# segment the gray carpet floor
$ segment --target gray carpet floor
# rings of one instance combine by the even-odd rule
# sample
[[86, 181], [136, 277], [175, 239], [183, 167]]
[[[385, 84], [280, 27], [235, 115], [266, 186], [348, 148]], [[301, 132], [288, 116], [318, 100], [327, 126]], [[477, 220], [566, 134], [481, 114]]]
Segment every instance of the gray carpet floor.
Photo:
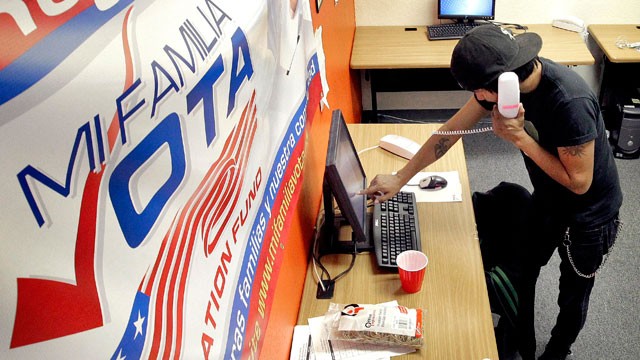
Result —
[[[598, 360], [602, 359], [631, 360], [640, 359], [640, 219], [640, 187], [637, 182], [640, 177], [640, 159], [630, 160], [616, 159], [624, 197], [620, 216], [624, 224], [609, 258], [598, 274], [591, 297], [589, 313], [585, 326], [572, 348], [571, 360]], [[487, 191], [503, 181], [517, 183], [531, 190], [532, 188], [519, 151], [513, 146], [490, 132], [464, 136], [463, 141], [469, 174], [471, 191]], [[557, 251], [548, 264], [543, 268], [537, 284], [536, 307], [536, 331], [538, 343], [537, 354], [541, 354], [548, 340], [558, 312], [556, 301], [558, 293], [559, 265], [560, 261]], [[377, 118], [382, 122], [437, 121], [448, 118], [452, 111], [386, 111]], [[489, 120], [481, 126], [491, 125]]]

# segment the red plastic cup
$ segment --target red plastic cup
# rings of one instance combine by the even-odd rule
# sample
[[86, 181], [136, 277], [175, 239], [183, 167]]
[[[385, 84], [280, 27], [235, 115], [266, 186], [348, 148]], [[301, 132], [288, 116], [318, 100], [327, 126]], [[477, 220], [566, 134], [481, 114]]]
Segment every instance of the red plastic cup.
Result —
[[396, 261], [398, 268], [400, 279], [403, 290], [409, 293], [415, 293], [421, 290], [428, 260], [427, 256], [423, 252], [414, 250], [409, 250], [403, 252], [397, 256]]

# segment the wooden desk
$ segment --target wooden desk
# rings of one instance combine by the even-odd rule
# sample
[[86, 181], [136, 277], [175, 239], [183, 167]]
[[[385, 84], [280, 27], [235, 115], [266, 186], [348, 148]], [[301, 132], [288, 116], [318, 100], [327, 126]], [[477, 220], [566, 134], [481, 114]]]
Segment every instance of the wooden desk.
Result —
[[[442, 40], [430, 41], [427, 37], [426, 25], [414, 27], [417, 31], [408, 31], [404, 29], [412, 27], [388, 26], [369, 26], [356, 28], [350, 63], [351, 69], [394, 69], [417, 68], [449, 68], [452, 52], [458, 40]], [[538, 24], [536, 25], [528, 25], [529, 31], [539, 34], [543, 40], [543, 46], [540, 52], [540, 56], [548, 58], [565, 65], [594, 65], [594, 59], [579, 34], [553, 27], [547, 24]], [[514, 30], [515, 35], [523, 31]]]
[[[426, 274], [421, 293], [409, 294], [402, 291], [397, 273], [378, 270], [374, 254], [358, 254], [354, 268], [344, 277], [336, 282], [334, 298], [330, 300], [319, 300], [315, 298], [317, 281], [314, 277], [312, 265], [309, 266], [297, 324], [307, 324], [307, 318], [324, 315], [330, 303], [378, 303], [393, 300], [412, 308], [421, 307], [426, 310], [425, 323], [426, 345], [419, 351], [401, 358], [406, 359], [490, 359], [497, 360], [498, 356], [476, 229], [462, 142], [458, 142], [446, 155], [426, 170], [431, 171], [458, 171], [462, 183], [463, 201], [450, 203], [419, 203], [422, 248], [429, 258]], [[376, 145], [381, 136], [391, 133], [400, 134], [422, 143], [438, 125], [429, 124], [351, 124], [349, 128], [357, 149], [361, 150]], [[377, 148], [360, 154], [360, 159], [370, 179], [377, 173], [388, 173], [400, 168], [407, 161]], [[323, 263], [334, 276], [347, 268], [351, 259], [351, 255], [333, 255], [323, 257]]]
[[[427, 37], [426, 25], [412, 27], [396, 26], [372, 27], [356, 27], [350, 63], [352, 69], [366, 70], [371, 80], [372, 111], [377, 113], [377, 91], [404, 91], [459, 90], [459, 87], [448, 71], [431, 71], [435, 69], [448, 69], [450, 65], [451, 55], [458, 40], [442, 40], [430, 41]], [[553, 27], [549, 24], [528, 25], [528, 31], [537, 33], [543, 38], [543, 46], [539, 55], [565, 65], [594, 65], [594, 59], [579, 34]], [[419, 69], [422, 71], [413, 71], [406, 73], [405, 69]], [[409, 32], [405, 29], [416, 29]], [[516, 34], [523, 31], [515, 30]]]
[[636, 42], [640, 42], [640, 29], [634, 24], [609, 25], [605, 24], [595, 24], [589, 25], [588, 30], [590, 34], [604, 53], [608, 60], [614, 63], [640, 63], [640, 51], [628, 48], [618, 48], [615, 43], [619, 38], [623, 38], [630, 43]]
[[[624, 39], [629, 43], [640, 42], [640, 30], [636, 24], [618, 24], [614, 25], [600, 24], [595, 24], [588, 27], [590, 35], [602, 50], [603, 54], [602, 64], [603, 68], [601, 73], [599, 99], [606, 127], [610, 132], [610, 139], [614, 145], [614, 153], [615, 157], [630, 158], [636, 157], [619, 149], [626, 149], [626, 142], [630, 140], [629, 134], [621, 136], [623, 126], [621, 110], [622, 105], [632, 105], [632, 98], [640, 98], [640, 51], [630, 48], [619, 48], [616, 44], [617, 40]], [[634, 132], [633, 136], [638, 136]]]
[[590, 35], [603, 51], [603, 70], [601, 74], [599, 100], [604, 115], [607, 128], [617, 135], [620, 127], [620, 119], [616, 116], [619, 103], [627, 101], [632, 94], [637, 94], [640, 83], [640, 52], [634, 49], [617, 47], [616, 42], [620, 37], [629, 42], [640, 42], [640, 30], [634, 24], [618, 24], [614, 25], [600, 24], [595, 24], [588, 27]]

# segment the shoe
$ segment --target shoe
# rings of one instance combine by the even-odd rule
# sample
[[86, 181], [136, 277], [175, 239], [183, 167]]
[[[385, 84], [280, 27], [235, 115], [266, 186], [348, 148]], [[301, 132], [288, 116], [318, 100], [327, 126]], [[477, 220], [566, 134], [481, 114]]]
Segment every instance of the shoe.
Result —
[[573, 354], [571, 350], [568, 350], [567, 353], [563, 354], [552, 350], [546, 349], [544, 353], [537, 359], [540, 360], [563, 360], [567, 359], [567, 357], [571, 356], [571, 358]]

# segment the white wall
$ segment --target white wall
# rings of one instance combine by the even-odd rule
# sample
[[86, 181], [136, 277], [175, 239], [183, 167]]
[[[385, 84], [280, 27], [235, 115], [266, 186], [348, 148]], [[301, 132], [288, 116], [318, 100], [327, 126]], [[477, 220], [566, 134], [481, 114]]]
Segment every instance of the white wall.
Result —
[[[640, 1], [636, 0], [543, 0], [535, 2], [530, 0], [497, 0], [496, 7], [496, 21], [534, 24], [539, 23], [549, 23], [555, 17], [562, 14], [570, 14], [582, 18], [587, 24], [604, 23], [640, 23]], [[437, 23], [437, 0], [355, 0], [356, 26], [409, 25], [423, 25]]]
[[[614, 1], [598, 0], [545, 0], [534, 2], [527, 0], [496, 0], [496, 21], [501, 22], [526, 24], [549, 23], [556, 17], [567, 14], [577, 16], [585, 21], [586, 25], [593, 24], [640, 23], [640, 0], [618, 0]], [[437, 0], [355, 0], [356, 26], [426, 25], [437, 23]], [[460, 107], [469, 96], [465, 91], [452, 92], [410, 93], [378, 93], [378, 109], [397, 109], [454, 108]], [[595, 66], [579, 66], [574, 68], [587, 82], [595, 92], [599, 92], [600, 63], [601, 53], [594, 43], [588, 42], [588, 46], [596, 60]], [[370, 91], [369, 85], [362, 76], [363, 109], [370, 109]]]

